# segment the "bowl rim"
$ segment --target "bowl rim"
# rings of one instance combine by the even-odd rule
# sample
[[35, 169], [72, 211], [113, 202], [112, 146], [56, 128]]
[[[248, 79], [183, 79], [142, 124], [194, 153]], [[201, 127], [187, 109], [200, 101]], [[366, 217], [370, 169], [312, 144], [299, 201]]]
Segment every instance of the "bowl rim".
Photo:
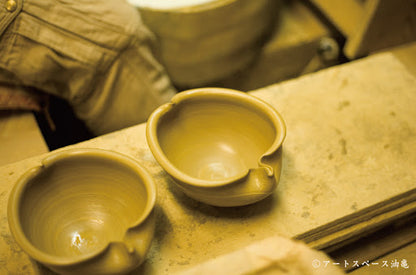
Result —
[[222, 8], [237, 2], [246, 1], [244, 0], [212, 0], [210, 1], [201, 3], [197, 3], [192, 5], [184, 6], [160, 8], [156, 7], [147, 6], [133, 3], [134, 2], [129, 1], [130, 4], [136, 8], [142, 11], [150, 11], [156, 13], [184, 14], [192, 14], [197, 13], [208, 12], [215, 9]]
[[187, 90], [179, 93], [174, 96], [169, 103], [165, 103], [159, 107], [150, 115], [146, 125], [146, 136], [147, 142], [155, 158], [165, 171], [175, 179], [186, 185], [201, 188], [213, 188], [227, 185], [240, 179], [248, 175], [250, 168], [237, 175], [225, 179], [217, 180], [205, 180], [188, 175], [177, 168], [172, 164], [164, 153], [159, 143], [157, 136], [157, 130], [161, 118], [180, 103], [196, 97], [222, 97], [228, 99], [234, 99], [234, 103], [239, 104], [244, 103], [260, 110], [270, 119], [275, 126], [276, 136], [271, 146], [258, 158], [258, 163], [261, 167], [261, 160], [265, 157], [270, 155], [277, 151], [282, 145], [286, 135], [286, 125], [281, 115], [271, 105], [260, 99], [254, 96], [241, 91], [226, 88], [210, 87]]
[[140, 165], [136, 160], [131, 157], [118, 152], [104, 149], [92, 148], [74, 148], [70, 149], [58, 150], [41, 160], [41, 164], [31, 168], [24, 173], [18, 180], [14, 186], [9, 196], [7, 213], [9, 226], [11, 232], [14, 238], [21, 248], [32, 258], [42, 263], [57, 266], [68, 266], [85, 262], [103, 254], [114, 243], [119, 243], [124, 241], [110, 241], [102, 248], [89, 253], [75, 256], [57, 256], [43, 251], [31, 243], [23, 231], [19, 216], [19, 207], [22, 201], [23, 192], [26, 190], [28, 183], [45, 169], [58, 162], [78, 156], [91, 156], [99, 158], [105, 158], [109, 160], [117, 161], [124, 166], [129, 168], [136, 172], [141, 178], [147, 192], [148, 198], [143, 212], [134, 223], [126, 228], [123, 236], [125, 236], [130, 229], [137, 227], [149, 217], [153, 210], [156, 203], [157, 190], [152, 177], [147, 170]]

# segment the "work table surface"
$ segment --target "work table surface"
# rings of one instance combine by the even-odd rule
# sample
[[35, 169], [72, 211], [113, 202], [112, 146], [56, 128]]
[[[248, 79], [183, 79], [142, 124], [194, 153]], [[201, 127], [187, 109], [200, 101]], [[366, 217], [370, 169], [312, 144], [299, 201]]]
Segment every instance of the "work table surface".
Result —
[[[178, 190], [152, 156], [145, 139], [145, 123], [68, 147], [99, 148], [113, 150], [133, 157], [153, 175], [158, 191], [156, 211], [157, 221], [155, 238], [145, 263], [132, 273], [159, 274], [176, 272], [274, 235], [292, 237], [412, 189], [416, 188], [416, 79], [393, 54], [386, 52], [254, 91], [250, 93], [268, 102], [280, 112], [287, 125], [287, 135], [283, 147], [283, 164], [281, 180], [274, 194], [261, 202], [249, 206], [234, 208], [221, 208], [209, 206], [190, 199]], [[31, 261], [12, 239], [7, 222], [7, 200], [12, 187], [20, 176], [31, 167], [40, 164], [43, 154], [26, 160], [0, 167], [0, 274], [24, 274], [49, 273], [46, 269]]]

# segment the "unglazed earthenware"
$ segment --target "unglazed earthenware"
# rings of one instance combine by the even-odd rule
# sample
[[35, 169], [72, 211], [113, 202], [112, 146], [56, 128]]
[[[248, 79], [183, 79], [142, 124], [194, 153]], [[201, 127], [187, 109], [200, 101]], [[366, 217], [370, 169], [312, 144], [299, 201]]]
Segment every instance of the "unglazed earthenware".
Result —
[[10, 194], [8, 206], [8, 220], [12, 235], [20, 246], [29, 256], [58, 273], [67, 274], [116, 274], [125, 273], [137, 267], [145, 258], [153, 237], [155, 224], [153, 210], [155, 204], [156, 190], [151, 176], [133, 159], [115, 152], [96, 149], [73, 149], [58, 152], [47, 157], [42, 161], [42, 165], [32, 168], [19, 179]]
[[172, 177], [177, 184], [188, 196], [205, 203], [217, 206], [241, 206], [256, 202], [270, 195], [276, 187], [280, 177], [282, 160], [282, 144], [285, 137], [286, 129], [284, 122], [279, 113], [266, 103], [255, 97], [239, 91], [220, 88], [202, 88], [182, 92], [173, 97], [170, 103], [164, 104], [154, 111], [149, 118], [146, 131], [147, 141], [154, 156], [163, 169]]
[[186, 5], [177, 6], [167, 3], [176, 1], [152, 1], [156, 4], [143, 3], [143, 1], [131, 0], [128, 1], [137, 7], [144, 23], [157, 37], [161, 61], [174, 84], [181, 87], [199, 87], [222, 80], [246, 68], [258, 57], [264, 43], [273, 30], [274, 22], [278, 9], [278, 1], [270, 0], [222, 0], [200, 1], [187, 1]]

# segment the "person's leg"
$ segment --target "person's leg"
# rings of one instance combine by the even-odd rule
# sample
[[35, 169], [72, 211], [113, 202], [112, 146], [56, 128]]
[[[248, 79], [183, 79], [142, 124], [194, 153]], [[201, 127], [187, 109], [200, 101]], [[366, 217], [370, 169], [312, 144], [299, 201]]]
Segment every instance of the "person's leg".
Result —
[[137, 10], [126, 2], [118, 0], [92, 1], [82, 1], [48, 0], [38, 1], [26, 0], [21, 12], [0, 37], [0, 70], [13, 76], [13, 81], [25, 86], [30, 86], [42, 91], [67, 100], [78, 117], [83, 120], [93, 133], [102, 134], [146, 121], [150, 112], [173, 96], [176, 92], [163, 68], [152, 53], [152, 35], [141, 21]]
[[160, 105], [168, 101], [176, 92], [171, 83], [163, 68], [155, 59], [152, 55], [149, 45], [143, 44], [142, 41], [134, 40], [118, 57], [111, 66], [108, 71], [98, 77], [94, 91], [86, 98], [72, 104], [76, 114], [86, 123], [86, 125], [96, 133], [100, 134], [108, 132], [133, 125], [141, 122], [145, 122], [150, 113]]

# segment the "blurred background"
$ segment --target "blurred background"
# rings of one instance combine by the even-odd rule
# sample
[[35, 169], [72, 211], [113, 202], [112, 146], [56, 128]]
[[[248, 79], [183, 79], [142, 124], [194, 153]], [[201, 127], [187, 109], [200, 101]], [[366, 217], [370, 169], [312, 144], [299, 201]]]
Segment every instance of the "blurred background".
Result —
[[[245, 91], [249, 91], [357, 59], [414, 41], [416, 37], [416, 0], [216, 0], [168, 1], [128, 0], [138, 10], [145, 25], [153, 32], [155, 39], [154, 53], [164, 66], [173, 84], [178, 91], [192, 88], [208, 86], [226, 87]], [[36, 111], [26, 113], [10, 111], [0, 113], [0, 137], [4, 145], [11, 150], [1, 155], [9, 156], [5, 163], [85, 140], [94, 137], [81, 122], [75, 117], [67, 103], [61, 99], [50, 98], [48, 113]]]
[[412, 0], [334, 0], [263, 0], [253, 1], [245, 0], [223, 1], [201, 0], [187, 1], [187, 5], [193, 2], [205, 2], [205, 4], [184, 7], [179, 2], [177, 8], [162, 3], [176, 1], [162, 1], [130, 0], [138, 8], [145, 23], [157, 36], [160, 56], [174, 84], [180, 89], [214, 85], [228, 87], [248, 91], [307, 73], [362, 57], [387, 48], [410, 42], [416, 38], [416, 3]]

